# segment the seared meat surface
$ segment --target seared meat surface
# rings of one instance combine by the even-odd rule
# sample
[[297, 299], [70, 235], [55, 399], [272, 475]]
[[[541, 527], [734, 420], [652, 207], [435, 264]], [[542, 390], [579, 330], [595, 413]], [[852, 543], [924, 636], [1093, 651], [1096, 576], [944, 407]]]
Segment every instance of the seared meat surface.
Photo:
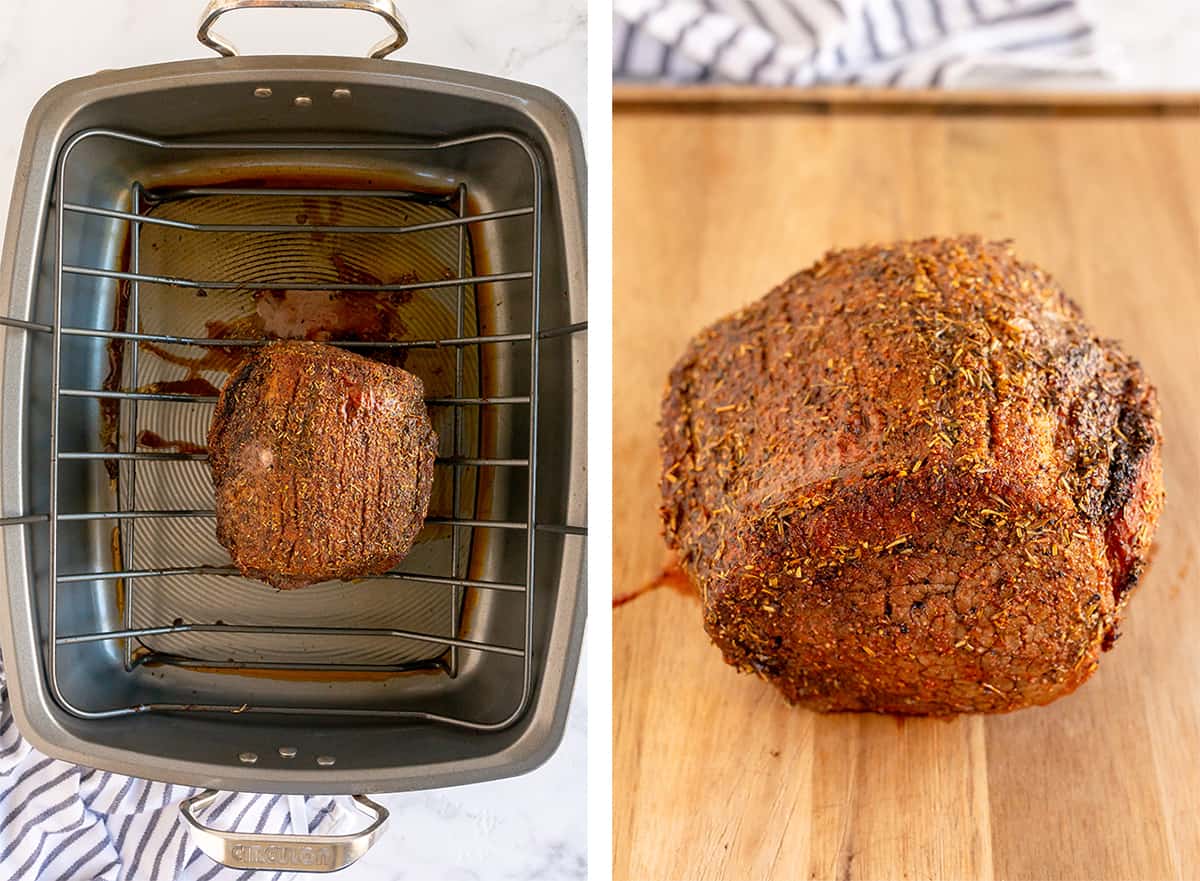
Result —
[[426, 410], [422, 381], [408, 372], [336, 348], [312, 342], [284, 342], [265, 345], [239, 367], [222, 389], [209, 431], [208, 447], [216, 496], [217, 535], [242, 573], [286, 590], [326, 580], [348, 579], [387, 571], [407, 555], [428, 511], [437, 441]]
[[699, 334], [671, 372], [661, 415], [662, 515], [667, 540], [703, 599], [704, 626], [729, 663], [771, 681], [789, 700], [812, 708], [937, 715], [1008, 710], [1051, 702], [1087, 680], [1116, 635], [1119, 618], [1144, 567], [1163, 502], [1160, 420], [1155, 393], [1137, 362], [1089, 330], [1076, 306], [1046, 273], [1016, 258], [1007, 244], [962, 238], [925, 240], [836, 252]]

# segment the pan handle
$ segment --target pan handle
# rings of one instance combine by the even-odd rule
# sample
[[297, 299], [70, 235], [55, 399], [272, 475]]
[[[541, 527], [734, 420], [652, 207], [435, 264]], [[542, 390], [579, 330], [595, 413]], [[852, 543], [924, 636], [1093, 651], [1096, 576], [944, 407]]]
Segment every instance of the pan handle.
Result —
[[202, 13], [196, 37], [200, 42], [223, 56], [233, 56], [237, 54], [233, 45], [211, 29], [218, 18], [227, 12], [240, 9], [263, 8], [344, 9], [372, 12], [384, 19], [394, 31], [394, 36], [378, 43], [370, 49], [368, 55], [373, 58], [384, 58], [407, 43], [408, 36], [406, 23], [396, 10], [393, 0], [210, 0]]
[[209, 789], [180, 803], [180, 814], [188, 825], [193, 840], [200, 849], [213, 860], [231, 868], [272, 870], [294, 872], [335, 872], [350, 865], [366, 853], [383, 831], [389, 816], [387, 809], [365, 796], [353, 796], [355, 802], [374, 817], [369, 826], [357, 832], [343, 835], [314, 835], [243, 833], [213, 829], [201, 823], [194, 813], [209, 806], [219, 793]]

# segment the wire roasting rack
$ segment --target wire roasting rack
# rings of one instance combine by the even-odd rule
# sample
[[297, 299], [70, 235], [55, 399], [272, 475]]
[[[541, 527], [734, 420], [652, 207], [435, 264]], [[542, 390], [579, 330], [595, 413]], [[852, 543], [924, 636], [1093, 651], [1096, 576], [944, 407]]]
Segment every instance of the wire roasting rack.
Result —
[[[149, 712], [208, 712], [358, 715], [420, 719], [476, 730], [498, 730], [517, 720], [529, 700], [534, 653], [532, 626], [538, 533], [586, 536], [584, 527], [537, 522], [539, 349], [546, 338], [583, 333], [587, 322], [549, 328], [541, 327], [542, 173], [540, 156], [519, 136], [499, 130], [438, 142], [368, 143], [169, 141], [112, 129], [88, 129], [68, 140], [58, 160], [53, 210], [53, 319], [48, 323], [0, 316], [1, 324], [52, 340], [49, 442], [49, 512], [0, 518], [0, 526], [48, 523], [48, 639], [45, 667], [52, 694], [64, 709], [82, 719], [103, 719]], [[416, 298], [453, 292], [453, 335], [327, 340], [334, 345], [373, 350], [453, 350], [453, 393], [429, 397], [430, 410], [448, 413], [450, 452], [439, 456], [437, 481], [450, 480], [449, 516], [430, 516], [426, 526], [448, 530], [450, 549], [444, 571], [395, 571], [382, 576], [400, 590], [434, 588], [451, 594], [449, 628], [232, 623], [216, 620], [134, 620], [140, 599], [171, 579], [240, 577], [236, 568], [183, 559], [172, 565], [138, 565], [138, 530], [169, 521], [213, 522], [213, 507], [139, 504], [139, 467], [179, 468], [207, 459], [199, 450], [139, 449], [139, 407], [213, 404], [215, 395], [147, 389], [139, 383], [139, 362], [147, 346], [237, 350], [265, 344], [266, 338], [189, 336], [145, 331], [141, 323], [144, 285], [206, 292], [281, 292], [392, 293]], [[73, 152], [89, 139], [110, 139], [143, 149], [208, 152], [312, 151], [345, 155], [367, 150], [405, 157], [500, 141], [517, 147], [528, 155], [531, 185], [527, 204], [469, 214], [470, 195], [464, 182], [441, 194], [371, 188], [219, 185], [158, 191], [135, 180], [129, 190], [129, 210], [65, 200], [63, 190]], [[455, 677], [465, 653], [520, 659], [520, 701], [504, 719], [483, 719], [407, 706], [300, 706], [290, 703], [146, 702], [92, 709], [69, 700], [59, 683], [62, 648], [97, 641], [122, 646], [127, 673], [152, 663], [189, 667], [343, 672], [397, 672], [436, 660], [444, 675]], [[384, 284], [358, 278], [333, 283], [326, 279], [262, 277], [204, 278], [147, 271], [143, 240], [146, 230], [255, 236], [274, 241], [299, 234], [399, 238], [427, 233], [450, 238], [456, 264], [446, 275]], [[337, 222], [239, 223], [180, 220], [158, 210], [168, 202], [207, 197], [249, 199], [387, 199], [431, 209], [416, 222], [354, 224]], [[393, 641], [426, 647], [421, 662], [372, 663], [317, 660], [196, 657], [155, 647], [154, 637], [216, 634], [234, 641], [264, 637]], [[123, 222], [129, 229], [127, 269], [65, 263], [66, 218], [73, 215]], [[119, 387], [65, 387], [61, 374], [64, 341], [74, 337], [102, 338], [123, 345], [126, 362]], [[59, 528], [77, 521], [106, 521], [118, 525], [121, 564], [105, 571], [61, 571]], [[473, 590], [523, 597], [522, 639], [514, 644], [480, 640], [463, 632], [464, 596]], [[80, 398], [119, 408], [121, 428], [115, 449], [63, 449], [59, 414], [67, 400]], [[472, 266], [471, 229], [483, 224], [528, 223], [528, 269], [476, 273]], [[486, 346], [527, 343], [529, 384], [522, 394], [488, 395], [469, 381], [467, 366]], [[91, 277], [127, 286], [128, 320], [110, 329], [63, 324], [64, 297], [87, 295], [86, 285], [67, 280]], [[60, 465], [75, 459], [114, 468], [118, 479], [111, 510], [62, 510]], [[524, 579], [504, 581], [469, 577], [471, 549], [480, 530], [524, 533]], [[111, 583], [119, 603], [120, 626], [89, 632], [61, 633], [59, 610], [79, 584]], [[473, 330], [476, 291], [482, 286], [527, 285], [529, 307], [528, 330], [503, 334]], [[483, 468], [526, 471], [524, 519], [479, 518], [469, 498]], [[525, 455], [515, 457], [473, 454], [471, 436], [478, 442], [478, 414], [484, 408], [527, 408]]]

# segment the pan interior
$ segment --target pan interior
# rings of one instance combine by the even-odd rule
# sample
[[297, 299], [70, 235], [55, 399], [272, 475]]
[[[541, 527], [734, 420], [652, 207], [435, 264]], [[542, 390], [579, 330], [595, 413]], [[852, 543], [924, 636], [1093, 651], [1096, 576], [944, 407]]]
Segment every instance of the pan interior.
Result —
[[[143, 333], [196, 337], [316, 339], [388, 342], [473, 336], [479, 333], [474, 288], [469, 285], [398, 292], [187, 288], [144, 282], [138, 285], [136, 317], [129, 308], [126, 325]], [[136, 254], [138, 274], [198, 280], [258, 280], [264, 285], [300, 279], [317, 283], [389, 285], [473, 275], [470, 238], [456, 226], [404, 234], [202, 232], [142, 224]], [[165, 578], [154, 584], [124, 581], [132, 628], [151, 628], [172, 621], [390, 629], [456, 637], [463, 595], [445, 585], [366, 578], [353, 583], [327, 582], [283, 594], [258, 581], [196, 573]], [[398, 669], [424, 666], [451, 671], [446, 644], [391, 637], [202, 633], [140, 635], [129, 648], [134, 662], [202, 664], [213, 668], [301, 664], [307, 667]], [[457, 217], [455, 192], [429, 196], [189, 194], [147, 192], [147, 216], [196, 224], [395, 226], [427, 223]], [[121, 387], [214, 396], [244, 356], [245, 347], [198, 347], [141, 342], [135, 357], [129, 343], [122, 345]], [[136, 570], [229, 564], [228, 553], [217, 543], [211, 517], [125, 520], [120, 537], [121, 568]], [[118, 488], [122, 510], [209, 509], [213, 496], [208, 463], [201, 461], [121, 461]], [[123, 450], [203, 450], [214, 404], [138, 401], [123, 404], [117, 445]], [[403, 367], [421, 378], [430, 399], [480, 396], [479, 350], [439, 348], [356, 348], [356, 352]], [[450, 526], [426, 526], [402, 568], [409, 571], [465, 574], [469, 563], [471, 530], [464, 527], [454, 548]], [[430, 406], [441, 456], [480, 454], [478, 407]], [[433, 518], [476, 517], [474, 469], [460, 469], [456, 513], [451, 468], [439, 467], [430, 507]]]
[[[59, 461], [58, 510], [153, 515], [58, 522], [58, 571], [76, 578], [59, 586], [56, 637], [107, 633], [127, 636], [60, 644], [53, 680], [72, 713], [142, 712], [141, 708], [340, 713], [440, 721], [473, 729], [510, 723], [529, 694], [528, 506], [531, 342], [532, 175], [528, 154], [502, 137], [403, 156], [380, 150], [213, 148], [212, 153], [132, 145], [107, 134], [82, 142], [64, 172], [62, 323], [152, 339], [62, 336], [60, 387], [99, 390], [110, 397], [60, 396], [59, 450], [102, 450], [118, 457]], [[422, 379], [439, 446], [429, 517], [410, 554], [388, 575], [282, 591], [229, 573], [231, 560], [215, 538], [214, 498], [205, 447], [215, 396], [253, 343], [281, 337], [326, 341], [402, 367]], [[85, 582], [80, 572], [118, 573]]]

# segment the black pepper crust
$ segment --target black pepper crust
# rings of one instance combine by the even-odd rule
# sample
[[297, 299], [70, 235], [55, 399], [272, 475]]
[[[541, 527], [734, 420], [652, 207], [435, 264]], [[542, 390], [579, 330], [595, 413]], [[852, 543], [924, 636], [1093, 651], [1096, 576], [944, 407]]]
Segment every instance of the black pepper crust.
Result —
[[354, 578], [388, 571], [407, 555], [426, 515], [432, 488], [437, 442], [426, 408], [422, 381], [407, 371], [314, 342], [280, 342], [263, 346], [233, 373], [220, 393], [207, 439], [216, 496], [217, 536], [243, 574], [286, 590], [321, 581]]
[[1144, 565], [1163, 501], [1160, 422], [1156, 396], [1137, 362], [1089, 331], [1078, 308], [1042, 270], [1017, 260], [1009, 245], [967, 237], [906, 242], [830, 253], [759, 300], [698, 334], [671, 373], [661, 418], [662, 514], [666, 537], [703, 599], [705, 627], [729, 663], [772, 681], [789, 700], [822, 710], [863, 710], [919, 714], [1000, 711], [1048, 702], [1073, 690], [1092, 673]]

